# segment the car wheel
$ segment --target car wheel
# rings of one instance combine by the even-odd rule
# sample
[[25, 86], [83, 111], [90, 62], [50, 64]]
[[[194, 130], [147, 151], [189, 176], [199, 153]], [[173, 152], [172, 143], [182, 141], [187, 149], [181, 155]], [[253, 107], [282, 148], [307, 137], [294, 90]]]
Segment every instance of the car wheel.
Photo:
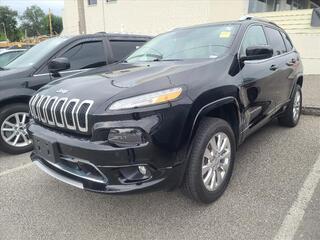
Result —
[[233, 169], [236, 145], [233, 130], [227, 122], [221, 119], [215, 118], [205, 118], [201, 122], [193, 140], [191, 152], [188, 162], [188, 164], [183, 185], [184, 192], [190, 197], [195, 200], [204, 203], [212, 203], [222, 195], [228, 185]]
[[301, 115], [302, 103], [302, 94], [301, 87], [298, 85], [297, 84], [295, 91], [294, 96], [291, 101], [288, 107], [284, 113], [278, 118], [279, 122], [280, 125], [290, 127], [295, 127], [298, 123]]
[[21, 103], [14, 104], [8, 105], [0, 109], [0, 150], [12, 154], [19, 154], [27, 152], [32, 150], [32, 142], [27, 133], [26, 125], [29, 121], [29, 113], [28, 105]]

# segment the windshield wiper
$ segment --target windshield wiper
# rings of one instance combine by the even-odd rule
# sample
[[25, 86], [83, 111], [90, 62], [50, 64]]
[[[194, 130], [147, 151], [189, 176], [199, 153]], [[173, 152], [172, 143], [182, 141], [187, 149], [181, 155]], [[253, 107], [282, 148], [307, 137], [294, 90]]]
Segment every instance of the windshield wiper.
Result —
[[158, 58], [160, 61], [163, 57], [162, 55], [152, 54], [141, 54], [137, 55], [127, 59], [127, 60], [131, 60], [137, 58], [145, 56], [148, 57], [152, 57], [155, 58], [151, 61], [156, 60], [157, 62]]

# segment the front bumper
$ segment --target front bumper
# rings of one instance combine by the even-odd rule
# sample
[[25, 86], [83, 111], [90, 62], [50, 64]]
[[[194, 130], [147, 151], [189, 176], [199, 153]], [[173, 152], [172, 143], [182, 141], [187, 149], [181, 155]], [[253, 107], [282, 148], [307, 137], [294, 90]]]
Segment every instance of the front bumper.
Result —
[[[106, 193], [116, 193], [137, 191], [165, 187], [169, 189], [175, 187], [178, 183], [181, 175], [182, 165], [176, 163], [176, 153], [159, 148], [150, 142], [142, 146], [131, 148], [123, 148], [113, 147], [101, 142], [93, 142], [87, 139], [83, 139], [52, 130], [34, 123], [31, 123], [28, 129], [29, 133], [32, 138], [36, 137], [40, 139], [44, 139], [49, 143], [55, 146], [54, 160], [46, 158], [36, 150], [31, 154], [32, 161], [40, 168], [48, 174], [59, 180], [79, 188], [91, 191]], [[147, 170], [147, 174], [143, 175], [139, 170], [138, 166], [144, 166]]]

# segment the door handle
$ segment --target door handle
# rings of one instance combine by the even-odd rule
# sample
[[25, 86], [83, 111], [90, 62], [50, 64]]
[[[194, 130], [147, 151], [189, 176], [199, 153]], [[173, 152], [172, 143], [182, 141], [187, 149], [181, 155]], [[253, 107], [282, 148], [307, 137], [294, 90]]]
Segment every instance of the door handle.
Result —
[[275, 71], [279, 68], [275, 65], [272, 65], [270, 68], [271, 71]]

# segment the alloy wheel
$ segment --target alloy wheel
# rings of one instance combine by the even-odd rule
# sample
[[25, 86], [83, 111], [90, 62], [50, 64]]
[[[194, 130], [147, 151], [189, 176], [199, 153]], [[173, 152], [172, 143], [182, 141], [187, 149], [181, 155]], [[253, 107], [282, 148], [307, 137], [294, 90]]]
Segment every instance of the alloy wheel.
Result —
[[219, 187], [223, 182], [227, 174], [229, 167], [230, 163], [231, 151], [231, 146], [229, 137], [223, 132], [218, 132], [212, 137], [207, 145], [203, 156], [202, 163], [202, 177], [203, 183], [207, 190], [213, 191]]
[[26, 127], [26, 125], [29, 121], [29, 114], [25, 112], [18, 112], [8, 116], [3, 122], [0, 130], [2, 139], [9, 145], [15, 147], [25, 147], [31, 144], [32, 142], [28, 135]]
[[293, 117], [294, 121], [298, 121], [297, 120], [299, 117], [301, 109], [301, 95], [300, 91], [297, 91], [295, 95], [295, 97], [293, 107]]

